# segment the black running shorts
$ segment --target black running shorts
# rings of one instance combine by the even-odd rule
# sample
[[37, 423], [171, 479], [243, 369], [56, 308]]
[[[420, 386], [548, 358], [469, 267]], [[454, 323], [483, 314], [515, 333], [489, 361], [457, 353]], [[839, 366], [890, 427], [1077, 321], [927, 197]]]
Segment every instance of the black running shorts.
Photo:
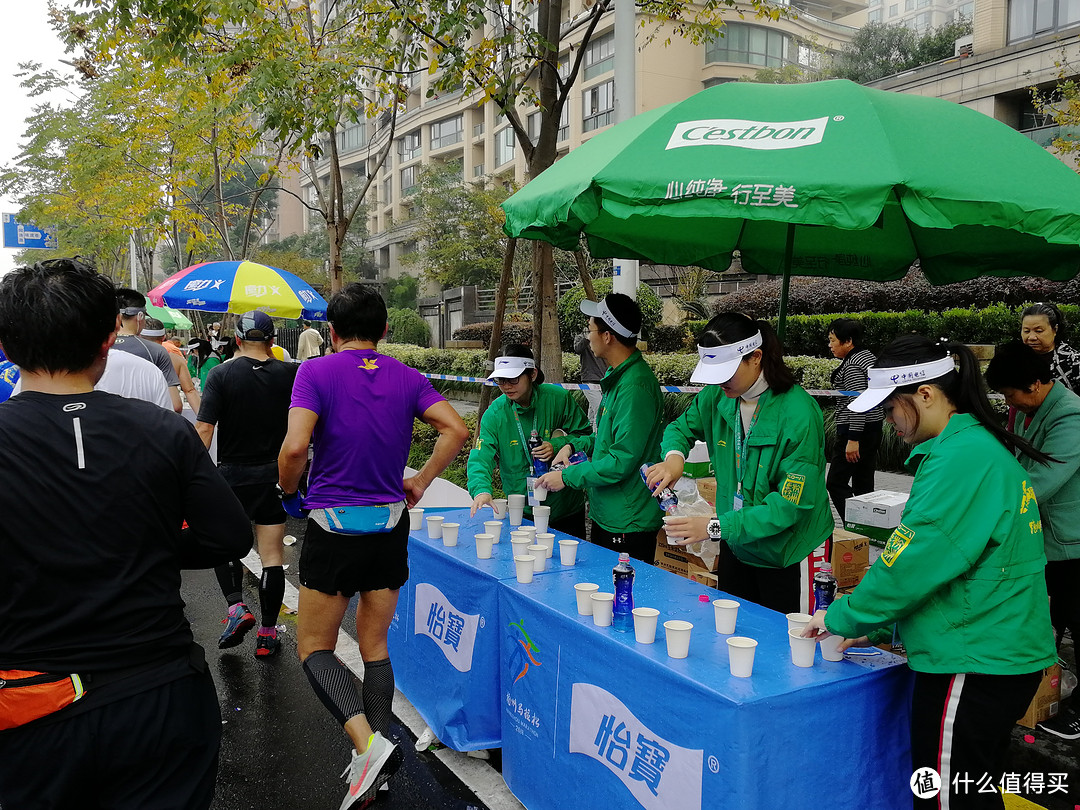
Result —
[[397, 590], [405, 584], [409, 577], [408, 557], [409, 519], [407, 512], [402, 514], [396, 527], [391, 532], [356, 535], [345, 535], [328, 532], [312, 519], [308, 519], [299, 564], [299, 578], [302, 585], [313, 590], [332, 595], [340, 594], [349, 597], [358, 592], [387, 589]]
[[277, 494], [275, 483], [252, 484], [236, 485], [231, 487], [233, 492], [242, 505], [249, 519], [255, 524], [269, 526], [285, 524], [287, 516]]

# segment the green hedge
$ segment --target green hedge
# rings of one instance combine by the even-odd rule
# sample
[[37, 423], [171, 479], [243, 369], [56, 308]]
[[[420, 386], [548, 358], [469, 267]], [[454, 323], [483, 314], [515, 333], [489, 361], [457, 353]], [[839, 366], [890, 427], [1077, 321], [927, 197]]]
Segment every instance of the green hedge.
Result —
[[430, 346], [430, 328], [427, 322], [415, 310], [396, 308], [390, 308], [388, 312], [388, 321], [390, 334], [395, 342], [425, 347]]
[[[570, 290], [559, 299], [557, 307], [560, 335], [563, 351], [568, 352], [572, 351], [574, 338], [584, 330], [586, 319], [584, 314], [580, 312], [579, 305], [584, 298], [584, 288], [579, 286]], [[637, 301], [643, 315], [642, 338], [647, 341], [651, 339], [651, 330], [661, 321], [663, 304], [659, 297], [648, 285], [641, 283], [638, 288]], [[602, 297], [612, 291], [612, 281], [609, 277], [593, 280], [594, 291], [596, 295]]]

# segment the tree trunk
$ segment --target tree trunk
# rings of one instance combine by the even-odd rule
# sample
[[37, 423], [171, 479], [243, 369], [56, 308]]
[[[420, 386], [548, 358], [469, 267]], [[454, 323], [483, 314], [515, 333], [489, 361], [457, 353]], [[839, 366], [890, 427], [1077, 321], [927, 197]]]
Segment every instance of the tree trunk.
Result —
[[581, 280], [583, 286], [586, 299], [593, 301], [597, 300], [590, 273], [589, 272], [586, 259], [582, 250], [578, 249], [574, 253], [575, 258]]
[[[516, 249], [516, 239], [509, 239], [506, 247], [499, 285], [496, 296], [496, 307], [488, 353], [488, 373], [494, 369], [494, 361], [499, 354], [502, 335], [502, 327], [505, 316], [506, 303]], [[492, 400], [494, 393], [494, 387], [487, 385], [482, 385], [480, 400], [478, 411], [478, 423]]]

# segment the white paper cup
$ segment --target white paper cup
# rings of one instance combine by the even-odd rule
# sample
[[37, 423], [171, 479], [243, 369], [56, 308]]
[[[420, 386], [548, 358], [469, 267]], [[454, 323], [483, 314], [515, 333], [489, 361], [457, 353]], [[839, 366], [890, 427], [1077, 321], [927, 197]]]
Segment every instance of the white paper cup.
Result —
[[734, 600], [726, 599], [718, 599], [713, 601], [715, 628], [717, 633], [729, 635], [735, 632], [738, 609], [740, 603]]
[[[547, 506], [537, 506], [533, 508], [533, 523], [538, 533], [545, 533], [548, 531], [551, 508]], [[539, 491], [547, 491], [542, 489]]]
[[752, 674], [757, 641], [746, 637], [731, 636], [727, 641], [729, 656], [729, 664], [731, 676], [747, 678]]
[[802, 613], [788, 613], [786, 615], [789, 631], [795, 629], [802, 630], [808, 624], [812, 617], [810, 614]]
[[545, 571], [547, 567], [547, 556], [545, 547], [538, 545], [530, 545], [528, 548], [528, 553], [533, 556], [535, 564], [535, 571], [540, 572]]
[[590, 595], [599, 591], [599, 584], [589, 583], [577, 583], [574, 587], [576, 592], [578, 615], [592, 615], [593, 611]]
[[283, 538], [283, 544], [286, 546], [293, 546], [296, 542], [296, 537], [292, 535], [288, 534]]
[[830, 635], [820, 637], [820, 645], [823, 659], [827, 661], [835, 662], [844, 660], [844, 654], [837, 649], [840, 643], [844, 640], [842, 636], [830, 634]]
[[804, 631], [800, 628], [788, 631], [792, 662], [797, 667], [809, 668], [813, 666], [817, 642], [813, 637], [803, 638], [800, 634]]
[[659, 612], [657, 609], [645, 607], [639, 607], [632, 610], [636, 642], [644, 644], [650, 644], [654, 643], [658, 620]]
[[481, 533], [475, 535], [476, 550], [478, 559], [491, 559], [492, 555], [493, 536], [489, 533]]
[[517, 536], [518, 537], [512, 536], [511, 539], [514, 557], [531, 554], [529, 548], [532, 544], [527, 537]]
[[485, 521], [484, 524], [485, 529], [484, 533], [491, 535], [493, 544], [497, 544], [500, 542], [502, 526], [503, 525], [501, 520], [494, 520], [490, 521]]
[[552, 533], [543, 532], [545, 533], [537, 533], [535, 537], [536, 544], [544, 546], [546, 550], [546, 556], [550, 559], [553, 555], [555, 540], [555, 535]]
[[692, 623], [680, 620], [669, 620], [664, 623], [668, 657], [679, 659], [687, 657], [689, 648], [691, 632], [693, 627]]
[[493, 499], [492, 504], [493, 513], [495, 519], [501, 521], [507, 517], [508, 505], [507, 499]]
[[429, 539], [437, 539], [441, 538], [442, 530], [442, 525], [444, 520], [444, 516], [436, 516], [432, 515], [427, 517], [427, 527]]
[[424, 510], [423, 508], [412, 508], [408, 510], [410, 522], [410, 531], [416, 531], [422, 529], [422, 521]]
[[442, 537], [443, 545], [449, 547], [457, 546], [459, 528], [459, 524], [455, 523], [448, 523], [444, 522], [442, 525]]
[[598, 592], [591, 594], [593, 622], [596, 626], [607, 627], [612, 625], [614, 594]]
[[536, 502], [541, 503], [545, 501], [549, 491], [544, 487], [538, 485], [533, 488], [533, 495]]
[[526, 495], [522, 494], [511, 494], [507, 496], [508, 506], [511, 508], [518, 507], [523, 509], [526, 504]]
[[523, 525], [518, 527], [515, 531], [523, 533], [528, 536], [530, 542], [535, 542], [537, 532], [535, 528], [536, 527]]
[[561, 564], [565, 566], [571, 566], [575, 565], [579, 541], [568, 539], [559, 540], [560, 560]]
[[516, 527], [522, 525], [524, 511], [523, 507], [508, 506], [508, 508], [510, 525]]
[[523, 584], [531, 583], [533, 579], [535, 561], [531, 555], [515, 555], [514, 560], [515, 560], [517, 581]]

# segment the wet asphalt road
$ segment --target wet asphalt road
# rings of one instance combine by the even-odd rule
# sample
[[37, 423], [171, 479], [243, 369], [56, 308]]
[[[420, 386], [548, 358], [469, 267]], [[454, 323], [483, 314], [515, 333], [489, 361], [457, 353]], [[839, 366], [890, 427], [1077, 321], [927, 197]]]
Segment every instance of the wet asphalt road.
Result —
[[[251, 631], [240, 646], [223, 651], [216, 647], [226, 607], [212, 571], [185, 571], [182, 591], [196, 640], [204, 647], [217, 688], [223, 723], [223, 734], [216, 799], [212, 810], [324, 810], [337, 810], [348, 786], [340, 774], [350, 760], [351, 745], [342, 730], [314, 695], [296, 657], [295, 616], [283, 611], [279, 619], [281, 651], [271, 659], [254, 658], [255, 631]], [[375, 810], [490, 810], [434, 753], [414, 751], [415, 735], [395, 717], [390, 736], [401, 745], [406, 761], [373, 806]], [[245, 577], [245, 601], [258, 617], [257, 581], [249, 572]], [[287, 578], [295, 587], [299, 544], [286, 549]], [[469, 760], [469, 766], [491, 770], [489, 765]], [[349, 612], [342, 628], [352, 636]], [[302, 537], [297, 526], [290, 524], [290, 531]]]

